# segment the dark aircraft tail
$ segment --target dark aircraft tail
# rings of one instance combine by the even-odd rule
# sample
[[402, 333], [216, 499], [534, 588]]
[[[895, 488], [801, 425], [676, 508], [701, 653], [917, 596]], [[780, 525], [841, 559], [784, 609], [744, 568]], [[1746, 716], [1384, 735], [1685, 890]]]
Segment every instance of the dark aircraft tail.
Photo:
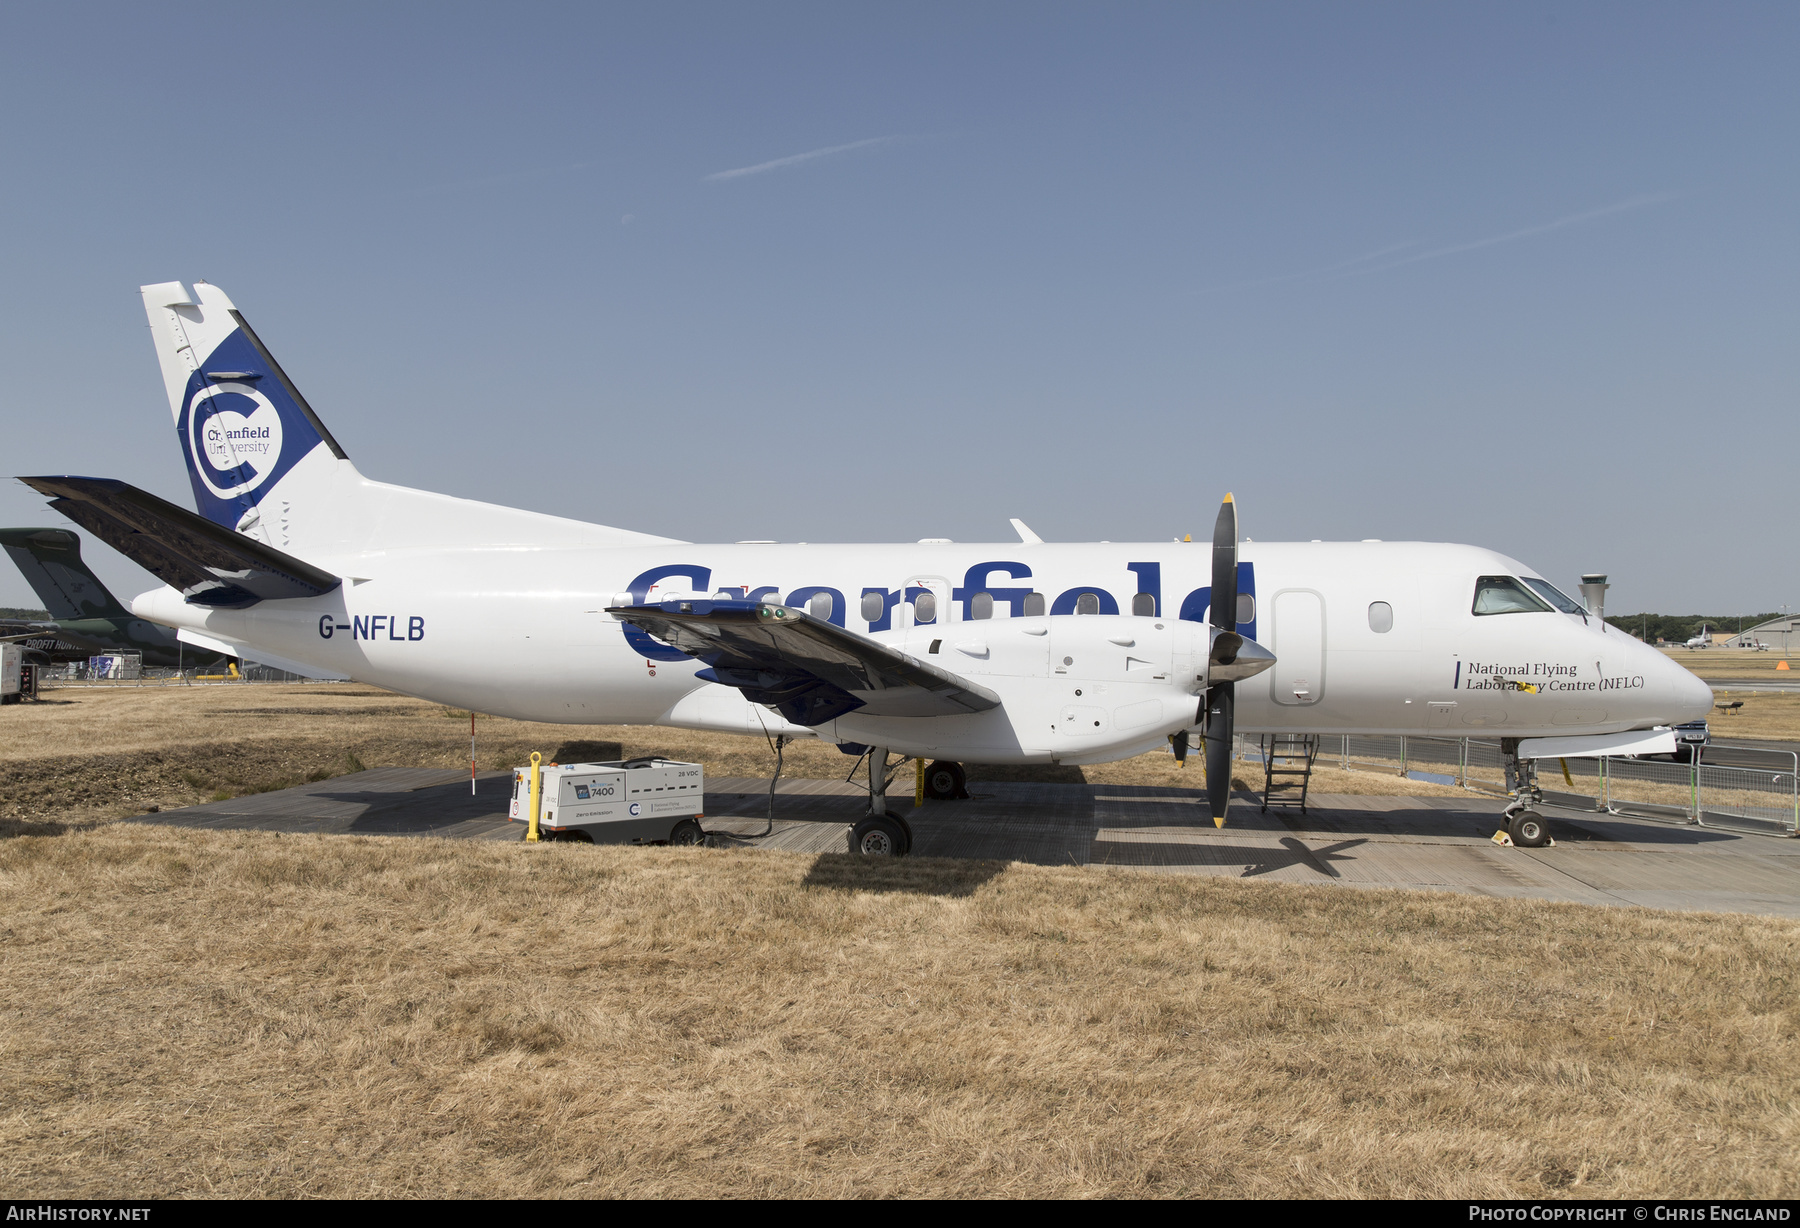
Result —
[[131, 613], [117, 600], [81, 559], [79, 537], [72, 531], [59, 528], [0, 528], [0, 546], [4, 547], [44, 605], [50, 619], [69, 620], [103, 618], [130, 619]]

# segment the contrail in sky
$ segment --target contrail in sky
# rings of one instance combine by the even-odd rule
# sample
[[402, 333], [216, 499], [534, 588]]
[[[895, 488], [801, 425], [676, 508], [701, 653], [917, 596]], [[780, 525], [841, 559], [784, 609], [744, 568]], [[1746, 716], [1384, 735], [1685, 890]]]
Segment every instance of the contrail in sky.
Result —
[[888, 135], [814, 150], [753, 165], [721, 171], [703, 176], [702, 181], [721, 181], [759, 174], [814, 160], [884, 143], [897, 139], [898, 135]]
[[1369, 268], [1361, 268], [1342, 273], [1341, 276], [1354, 276], [1377, 272], [1427, 260], [1493, 246], [1543, 234], [1573, 225], [1675, 199], [1676, 193], [1664, 192], [1637, 196], [1621, 202], [1557, 219], [1548, 223], [1513, 231], [1479, 240], [1435, 249]]
[[1614, 204], [1559, 218], [1550, 222], [1468, 242], [1435, 248], [1381, 263], [1372, 262], [1419, 245], [1417, 241], [1401, 243], [1345, 261], [1304, 271], [1207, 288], [1212, 291], [1258, 287], [1288, 281], [1317, 278], [1338, 279], [1372, 274], [1420, 262], [1494, 246], [1540, 235], [1570, 226], [1676, 199], [1679, 193], [1664, 192], [1636, 196]]

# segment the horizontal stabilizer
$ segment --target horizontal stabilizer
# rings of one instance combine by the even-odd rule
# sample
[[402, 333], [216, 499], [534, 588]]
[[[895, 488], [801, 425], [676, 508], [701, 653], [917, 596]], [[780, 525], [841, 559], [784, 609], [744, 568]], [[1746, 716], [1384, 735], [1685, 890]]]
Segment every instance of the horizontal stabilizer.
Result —
[[239, 608], [262, 601], [316, 596], [339, 587], [340, 578], [123, 482], [110, 479], [66, 476], [62, 477], [26, 477], [19, 479], [50, 498], [50, 506], [181, 592], [187, 601], [201, 606]]
[[674, 600], [655, 605], [610, 608], [608, 612], [708, 665], [698, 677], [738, 689], [752, 702], [771, 706], [794, 723], [815, 727], [852, 711], [878, 716], [915, 717], [962, 715], [997, 708], [1001, 699], [986, 688], [797, 609], [774, 604], [736, 600]]

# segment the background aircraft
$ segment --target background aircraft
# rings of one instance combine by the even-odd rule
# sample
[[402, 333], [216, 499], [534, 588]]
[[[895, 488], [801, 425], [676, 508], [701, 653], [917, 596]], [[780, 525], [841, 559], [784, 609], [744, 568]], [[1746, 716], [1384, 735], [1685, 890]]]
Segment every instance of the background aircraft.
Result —
[[141, 652], [143, 665], [157, 668], [208, 667], [220, 665], [229, 658], [219, 652], [181, 644], [173, 630], [137, 617], [114, 597], [81, 559], [78, 534], [63, 528], [0, 528], [0, 542], [45, 606], [49, 620], [0, 620], [0, 638], [12, 639], [51, 662], [86, 661], [90, 656], [121, 652]]

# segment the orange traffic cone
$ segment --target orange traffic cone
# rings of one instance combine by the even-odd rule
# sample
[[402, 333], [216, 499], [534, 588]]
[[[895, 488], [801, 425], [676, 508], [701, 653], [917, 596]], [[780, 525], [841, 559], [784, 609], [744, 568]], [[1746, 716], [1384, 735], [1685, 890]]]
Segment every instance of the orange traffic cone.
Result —
[[1790, 667], [1789, 663], [1785, 658], [1777, 663], [1776, 668], [1777, 671], [1790, 671]]

